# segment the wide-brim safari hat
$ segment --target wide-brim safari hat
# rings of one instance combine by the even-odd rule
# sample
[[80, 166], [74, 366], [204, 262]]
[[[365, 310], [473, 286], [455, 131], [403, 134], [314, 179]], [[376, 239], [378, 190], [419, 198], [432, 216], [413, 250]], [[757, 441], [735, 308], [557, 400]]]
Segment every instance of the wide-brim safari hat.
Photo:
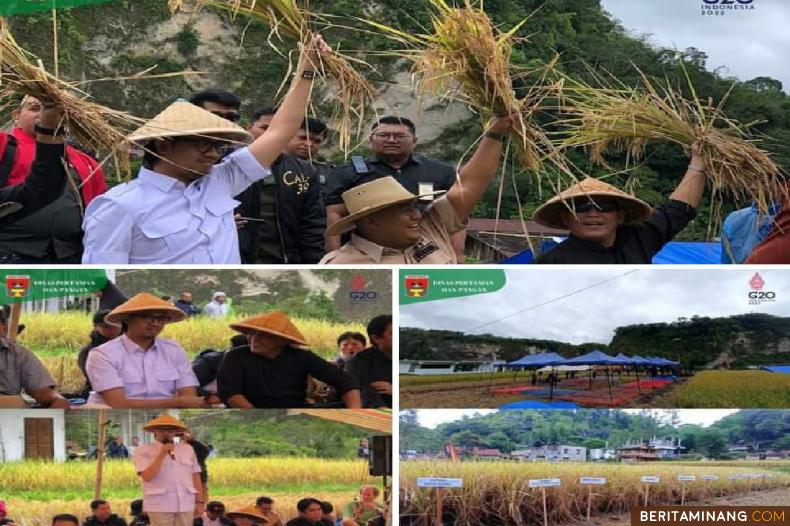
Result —
[[306, 339], [298, 329], [291, 321], [284, 312], [278, 311], [272, 312], [252, 317], [229, 325], [232, 329], [245, 334], [252, 332], [261, 332], [281, 337], [300, 345], [307, 345]]
[[167, 313], [170, 318], [167, 323], [179, 322], [186, 318], [186, 314], [176, 307], [168, 302], [160, 299], [148, 293], [139, 293], [117, 307], [110, 312], [105, 318], [105, 322], [113, 324], [120, 324], [128, 316], [144, 312], [157, 311]]
[[266, 516], [262, 515], [258, 509], [254, 506], [250, 505], [236, 510], [230, 511], [225, 513], [225, 516], [232, 519], [235, 518], [244, 518], [255, 519], [260, 521], [267, 522], [268, 520]]
[[143, 145], [151, 140], [189, 136], [209, 136], [231, 141], [248, 142], [253, 137], [248, 132], [236, 124], [186, 101], [176, 101], [135, 131], [128, 137], [128, 141]]
[[151, 431], [156, 428], [167, 427], [173, 427], [184, 431], [188, 431], [188, 427], [176, 418], [168, 414], [163, 414], [149, 421], [142, 429], [146, 431]]
[[612, 185], [597, 179], [588, 177], [565, 190], [536, 209], [533, 215], [533, 220], [543, 226], [562, 229], [568, 228], [565, 222], [565, 212], [572, 212], [572, 202], [578, 197], [587, 197], [594, 201], [596, 197], [603, 197], [612, 198], [616, 200], [621, 210], [625, 212], [624, 224], [638, 223], [646, 220], [652, 215], [652, 209], [647, 203], [636, 197], [623, 191]]
[[359, 219], [391, 206], [397, 205], [424, 197], [445, 193], [445, 190], [429, 192], [425, 194], [417, 195], [410, 192], [405, 188], [392, 176], [388, 176], [351, 188], [341, 195], [349, 214], [327, 228], [327, 234], [331, 236], [338, 235], [354, 229]]

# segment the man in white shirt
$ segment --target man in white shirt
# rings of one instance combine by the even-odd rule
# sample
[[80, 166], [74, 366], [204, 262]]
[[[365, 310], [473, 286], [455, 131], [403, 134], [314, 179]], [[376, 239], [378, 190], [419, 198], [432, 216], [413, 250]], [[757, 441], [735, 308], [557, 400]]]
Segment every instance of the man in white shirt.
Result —
[[206, 305], [203, 309], [202, 314], [211, 318], [222, 319], [227, 318], [229, 314], [229, 307], [226, 301], [226, 293], [217, 290], [212, 296], [212, 301], [206, 304]]
[[135, 180], [118, 186], [93, 200], [86, 209], [83, 227], [85, 232], [83, 264], [240, 264], [239, 244], [233, 212], [239, 202], [232, 198], [254, 182], [271, 175], [270, 166], [300, 127], [309, 98], [320, 54], [332, 51], [318, 35], [309, 46], [303, 48], [294, 80], [267, 133], [217, 163], [230, 142], [248, 142], [250, 134], [234, 123], [187, 102], [175, 102], [129, 137], [129, 141], [146, 146], [144, 164]]

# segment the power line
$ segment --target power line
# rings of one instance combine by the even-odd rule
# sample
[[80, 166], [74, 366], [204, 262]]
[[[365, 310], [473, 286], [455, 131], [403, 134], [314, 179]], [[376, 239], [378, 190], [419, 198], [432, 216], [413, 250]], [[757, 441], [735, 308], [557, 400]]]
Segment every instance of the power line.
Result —
[[471, 333], [481, 328], [535, 309], [546, 305], [572, 296], [597, 287], [607, 283], [621, 278], [639, 271], [638, 268], [613, 277], [600, 281], [566, 294], [520, 310], [511, 314], [490, 321], [474, 327], [467, 332]]

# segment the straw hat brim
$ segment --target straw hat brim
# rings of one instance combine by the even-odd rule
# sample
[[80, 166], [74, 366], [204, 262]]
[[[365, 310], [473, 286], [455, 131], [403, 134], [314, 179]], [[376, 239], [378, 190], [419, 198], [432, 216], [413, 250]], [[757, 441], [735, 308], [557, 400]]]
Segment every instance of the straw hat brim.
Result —
[[302, 338], [272, 329], [260, 327], [253, 324], [242, 322], [238, 322], [229, 325], [230, 328], [245, 335], [251, 332], [259, 332], [269, 334], [280, 337], [299, 345], [308, 345], [308, 342]]
[[164, 129], [158, 132], [155, 129], [141, 130], [142, 133], [134, 133], [128, 137], [128, 141], [144, 146], [151, 140], [185, 137], [191, 136], [208, 137], [213, 137], [219, 139], [224, 139], [233, 142], [247, 143], [252, 139], [252, 135], [243, 130], [232, 130], [216, 128], [202, 128], [198, 129], [180, 131]]
[[240, 510], [233, 510], [235, 511], [226, 512], [225, 516], [229, 518], [248, 518], [255, 519], [266, 522], [269, 520], [264, 516], [259, 513], [255, 513], [250, 511]]
[[624, 225], [640, 223], [648, 219], [652, 214], [652, 208], [645, 202], [635, 197], [622, 193], [599, 190], [586, 191], [554, 197], [539, 207], [533, 214], [533, 220], [543, 226], [560, 229], [567, 229], [566, 215], [572, 212], [571, 201], [579, 197], [604, 197], [615, 199], [625, 214]]
[[177, 420], [172, 421], [162, 420], [162, 417], [157, 417], [151, 421], [146, 424], [143, 428], [144, 431], [152, 431], [153, 429], [165, 427], [172, 427], [186, 431], [188, 431], [188, 427], [179, 421]]
[[447, 190], [440, 190], [427, 193], [406, 198], [398, 199], [372, 206], [362, 208], [354, 213], [344, 217], [327, 228], [327, 234], [331, 236], [340, 235], [355, 229], [357, 221], [362, 218], [368, 216], [381, 210], [407, 202], [421, 199], [423, 197], [434, 196], [440, 194], [445, 194]]
[[104, 321], [109, 324], [118, 325], [122, 324], [125, 319], [132, 315], [144, 312], [158, 311], [167, 313], [170, 317], [168, 324], [182, 321], [187, 318], [186, 314], [176, 307], [174, 306], [169, 308], [164, 306], [142, 306], [133, 308], [125, 309], [117, 308], [112, 312], [105, 316]]

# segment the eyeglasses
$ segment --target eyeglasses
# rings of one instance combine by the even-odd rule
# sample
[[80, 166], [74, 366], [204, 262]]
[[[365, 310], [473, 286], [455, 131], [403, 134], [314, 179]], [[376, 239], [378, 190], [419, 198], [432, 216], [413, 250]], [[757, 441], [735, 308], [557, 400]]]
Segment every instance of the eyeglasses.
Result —
[[185, 138], [181, 141], [192, 143], [197, 151], [202, 154], [207, 154], [213, 150], [221, 155], [227, 152], [227, 150], [231, 148], [230, 144], [226, 141], [206, 138]]
[[161, 323], [167, 323], [172, 318], [166, 314], [137, 314], [136, 317], [144, 321], [149, 322], [153, 322], [153, 321]]
[[618, 203], [613, 201], [596, 201], [589, 200], [585, 201], [579, 202], [574, 201], [572, 208], [576, 213], [585, 213], [595, 209], [600, 212], [607, 213], [615, 212], [620, 210]]
[[212, 111], [212, 113], [234, 123], [240, 121], [241, 117], [240, 113], [233, 111], [224, 112], [222, 111]]
[[381, 141], [385, 141], [391, 139], [395, 141], [402, 142], [412, 137], [408, 134], [398, 133], [391, 133], [377, 132], [372, 134], [374, 138]]

